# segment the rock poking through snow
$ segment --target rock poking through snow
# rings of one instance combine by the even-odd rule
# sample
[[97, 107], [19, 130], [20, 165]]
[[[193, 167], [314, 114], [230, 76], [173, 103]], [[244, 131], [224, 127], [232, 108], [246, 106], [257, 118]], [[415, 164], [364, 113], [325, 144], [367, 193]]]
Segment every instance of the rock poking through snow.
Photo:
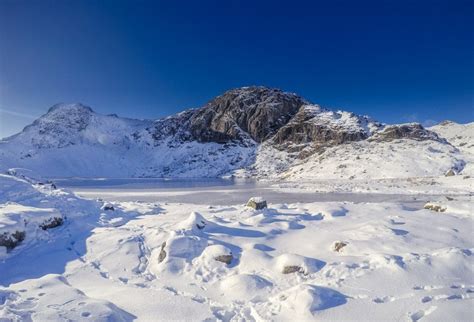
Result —
[[440, 212], [445, 212], [447, 208], [442, 206], [442, 205], [437, 204], [433, 203], [427, 203], [424, 205], [424, 209], [433, 210], [431, 211]]
[[254, 209], [259, 210], [266, 208], [267, 208], [267, 204], [266, 200], [261, 197], [253, 197], [251, 198], [250, 198], [246, 205], [246, 206]]
[[4, 232], [4, 233], [0, 235], [0, 247], [4, 247], [8, 250], [11, 250], [17, 246], [24, 240], [26, 235], [24, 231], [16, 231], [12, 233], [10, 233]]
[[106, 203], [106, 204], [103, 205], [101, 209], [104, 211], [114, 211], [115, 209], [113, 205], [111, 204]]
[[453, 169], [449, 169], [451, 170], [448, 170], [445, 174], [446, 177], [455, 176], [456, 174], [456, 173]]
[[342, 252], [342, 250], [346, 245], [347, 247], [347, 243], [345, 242], [339, 241], [334, 244], [334, 251], [338, 252]]
[[44, 230], [45, 230], [57, 227], [63, 224], [64, 220], [62, 217], [55, 217], [48, 219], [39, 226]]

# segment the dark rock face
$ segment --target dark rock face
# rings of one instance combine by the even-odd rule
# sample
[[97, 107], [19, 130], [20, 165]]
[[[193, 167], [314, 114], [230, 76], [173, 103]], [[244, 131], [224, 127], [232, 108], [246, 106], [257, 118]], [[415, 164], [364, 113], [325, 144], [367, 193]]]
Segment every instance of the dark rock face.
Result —
[[315, 149], [326, 146], [331, 146], [367, 139], [369, 134], [362, 126], [362, 122], [368, 123], [369, 121], [350, 113], [350, 117], [354, 119], [353, 121], [356, 126], [348, 127], [337, 123], [332, 120], [328, 121], [323, 117], [319, 118], [318, 114], [321, 112], [328, 113], [337, 121], [337, 117], [341, 117], [337, 113], [321, 110], [308, 109], [306, 106], [303, 106], [289, 123], [280, 128], [272, 140], [275, 147], [281, 150], [288, 150], [292, 152], [300, 151], [306, 147], [310, 146]]
[[192, 117], [190, 123], [190, 131], [197, 140], [203, 142], [226, 142], [230, 140], [237, 140], [241, 141], [250, 138], [257, 142], [263, 142], [275, 133], [279, 128], [287, 123], [297, 112], [302, 105], [306, 103], [303, 99], [294, 94], [286, 93], [280, 90], [263, 87], [245, 87], [239, 89], [231, 90], [216, 98], [211, 101], [204, 107], [196, 112]]
[[41, 227], [44, 231], [45, 230], [57, 227], [63, 224], [64, 220], [62, 217], [54, 217], [47, 220], [40, 225], [40, 229]]
[[379, 141], [385, 141], [387, 142], [398, 139], [410, 139], [420, 141], [431, 140], [438, 141], [442, 142], [443, 140], [435, 133], [431, 131], [425, 129], [421, 124], [415, 123], [411, 123], [411, 124], [391, 125], [385, 127], [382, 131], [378, 132], [370, 138], [370, 140]]
[[10, 234], [5, 233], [1, 234], [0, 235], [0, 246], [6, 247], [8, 251], [13, 249], [14, 248], [24, 240], [27, 234], [23, 231], [15, 231], [14, 233]]
[[236, 142], [246, 145], [263, 142], [273, 135], [295, 115], [301, 106], [307, 102], [295, 94], [287, 93], [280, 90], [263, 87], [244, 87], [228, 91], [212, 100], [203, 107], [198, 109], [189, 110], [167, 118], [159, 120], [148, 130], [155, 140], [163, 140], [172, 136], [178, 141], [189, 141], [225, 143]]

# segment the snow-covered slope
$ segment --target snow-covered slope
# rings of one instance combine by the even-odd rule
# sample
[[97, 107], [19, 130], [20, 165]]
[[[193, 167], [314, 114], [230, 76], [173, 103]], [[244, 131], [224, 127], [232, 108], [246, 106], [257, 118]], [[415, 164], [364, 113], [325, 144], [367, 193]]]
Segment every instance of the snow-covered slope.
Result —
[[[310, 103], [294, 94], [263, 87], [246, 87], [226, 92], [199, 109], [193, 109], [156, 121], [126, 119], [111, 115], [103, 115], [93, 112], [91, 108], [80, 104], [58, 104], [18, 134], [0, 141], [0, 170], [16, 167], [26, 168], [48, 177], [80, 176], [85, 177], [213, 177], [226, 175], [251, 176], [258, 178], [338, 178], [367, 177], [376, 178], [442, 175], [451, 168], [460, 173], [466, 164], [473, 162], [441, 137], [418, 124], [384, 125], [370, 118], [343, 111], [332, 111]], [[453, 127], [453, 133], [459, 129]]]
[[463, 171], [463, 175], [469, 175], [474, 176], [474, 122], [469, 123], [465, 124], [460, 124], [450, 121], [444, 121], [437, 125], [430, 128], [429, 129], [447, 140], [461, 152], [462, 158], [466, 161], [466, 165]]

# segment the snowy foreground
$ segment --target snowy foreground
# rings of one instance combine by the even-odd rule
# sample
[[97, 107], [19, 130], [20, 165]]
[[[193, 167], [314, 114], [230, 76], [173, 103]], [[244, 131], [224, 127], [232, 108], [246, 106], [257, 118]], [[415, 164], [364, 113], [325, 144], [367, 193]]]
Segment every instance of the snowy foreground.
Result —
[[0, 241], [8, 247], [0, 247], [0, 320], [37, 321], [62, 320], [126, 321], [134, 320], [257, 321], [349, 320], [444, 321], [474, 320], [472, 300], [474, 296], [472, 199], [464, 194], [437, 197], [429, 210], [418, 204], [351, 202], [270, 203], [266, 209], [254, 210], [242, 204], [215, 206], [199, 204], [152, 202], [105, 202], [82, 199], [69, 192], [57, 189], [52, 184], [8, 175], [0, 175]]

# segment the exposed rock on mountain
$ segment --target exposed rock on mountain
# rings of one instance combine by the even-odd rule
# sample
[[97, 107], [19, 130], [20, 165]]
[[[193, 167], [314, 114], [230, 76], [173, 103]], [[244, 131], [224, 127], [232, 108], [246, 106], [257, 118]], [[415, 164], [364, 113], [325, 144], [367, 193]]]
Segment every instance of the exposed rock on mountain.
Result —
[[[0, 141], [0, 169], [24, 167], [46, 176], [165, 177], [213, 177], [232, 174], [242, 176], [278, 178], [284, 176], [307, 175], [330, 176], [337, 173], [337, 177], [352, 176], [345, 161], [353, 160], [354, 171], [364, 175], [424, 175], [436, 173], [442, 174], [453, 167], [460, 173], [465, 164], [458, 150], [435, 133], [417, 124], [392, 125], [386, 126], [366, 116], [360, 116], [349, 112], [329, 110], [308, 102], [295, 94], [264, 87], [244, 87], [225, 92], [200, 108], [192, 109], [155, 121], [129, 119], [95, 113], [91, 108], [80, 104], [59, 104], [52, 107], [49, 111], [18, 134]], [[369, 169], [370, 162], [361, 162], [360, 159], [374, 160], [380, 156], [385, 161], [395, 153], [400, 156], [404, 164], [412, 164], [411, 168], [392, 167], [394, 172]], [[433, 151], [441, 152], [442, 158], [432, 158]], [[406, 159], [413, 157], [412, 150], [417, 152], [415, 161]], [[301, 171], [295, 172], [304, 162], [307, 166]], [[413, 161], [420, 166], [413, 166]]]
[[303, 99], [294, 94], [286, 93], [276, 89], [271, 89], [263, 87], [245, 87], [238, 89], [229, 91], [211, 101], [205, 106], [197, 111], [191, 118], [190, 129], [196, 139], [201, 142], [215, 142], [222, 143], [231, 140], [238, 140], [243, 141], [250, 137], [252, 139], [257, 142], [262, 142], [267, 139], [287, 123], [305, 102]]
[[374, 121], [367, 117], [358, 116], [352, 113], [340, 111], [337, 112], [326, 110], [317, 105], [303, 105], [296, 115], [285, 125], [281, 127], [272, 140], [276, 147], [281, 150], [288, 150], [289, 152], [298, 151], [308, 148], [310, 149], [306, 154], [310, 154], [319, 148], [327, 146], [332, 146], [350, 142], [363, 140], [369, 137], [372, 132], [383, 126], [379, 123]]
[[387, 126], [382, 130], [376, 133], [371, 139], [377, 141], [390, 141], [398, 139], [408, 139], [422, 141], [429, 140], [438, 141], [442, 141], [437, 134], [424, 128], [421, 124], [415, 123], [408, 124], [392, 125]]

